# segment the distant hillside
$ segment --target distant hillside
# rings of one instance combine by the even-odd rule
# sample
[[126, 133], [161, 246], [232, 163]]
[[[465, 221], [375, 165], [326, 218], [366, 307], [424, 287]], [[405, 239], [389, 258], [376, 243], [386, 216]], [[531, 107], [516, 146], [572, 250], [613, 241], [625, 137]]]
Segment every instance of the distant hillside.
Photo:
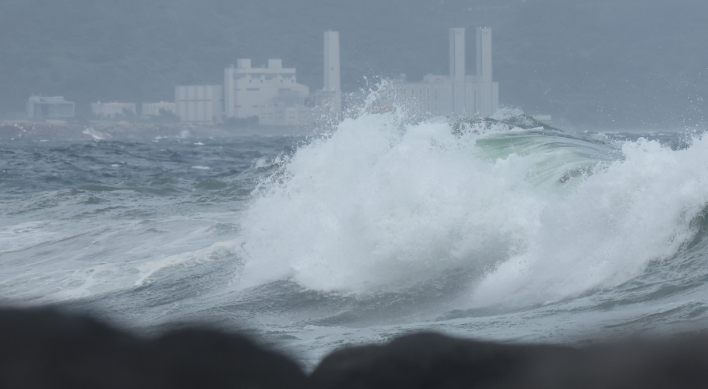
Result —
[[285, 66], [298, 67], [298, 80], [314, 89], [322, 85], [322, 31], [329, 29], [340, 30], [342, 45], [342, 72], [344, 87], [351, 91], [363, 85], [363, 77], [384, 76], [406, 73], [413, 81], [428, 73], [447, 73], [447, 28], [455, 26], [468, 27], [468, 73], [474, 73], [474, 26], [494, 27], [494, 76], [501, 84], [501, 102], [522, 108], [529, 113], [548, 113], [582, 126], [624, 127], [689, 125], [706, 119], [708, 104], [708, 46], [708, 1], [620, 0], [569, 1], [565, 0], [357, 0], [318, 0], [296, 1], [268, 0], [3, 0], [0, 4], [0, 112], [21, 111], [30, 93], [58, 94], [78, 102], [84, 111], [88, 102], [102, 100], [152, 101], [173, 99], [174, 84], [221, 83], [224, 68], [240, 57], [253, 58], [256, 65], [270, 58], [283, 58]]

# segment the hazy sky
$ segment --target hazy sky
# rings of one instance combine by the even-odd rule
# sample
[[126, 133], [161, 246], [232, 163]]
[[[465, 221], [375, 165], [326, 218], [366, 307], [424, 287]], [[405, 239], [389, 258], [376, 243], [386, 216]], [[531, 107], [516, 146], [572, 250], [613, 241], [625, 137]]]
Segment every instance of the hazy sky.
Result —
[[696, 124], [706, 119], [708, 80], [708, 0], [619, 0], [576, 1], [572, 0], [362, 0], [354, 1], [314, 0], [301, 1], [265, 0], [172, 0], [0, 0], [0, 113], [22, 110], [30, 93], [60, 94], [79, 103], [78, 110], [95, 100], [149, 101], [172, 100], [175, 84], [221, 82], [224, 68], [242, 57], [252, 58], [257, 65], [271, 58], [283, 58], [285, 66], [298, 68], [298, 80], [314, 89], [322, 86], [322, 32], [327, 29], [340, 30], [342, 46], [342, 73], [344, 89], [360, 88], [364, 77], [389, 76], [405, 72], [412, 81], [428, 73], [447, 73], [447, 28], [467, 27], [468, 74], [474, 74], [474, 27], [487, 26], [494, 28], [494, 75], [500, 86], [500, 103], [521, 108], [530, 113], [548, 113], [580, 126], [621, 127], [678, 127]]

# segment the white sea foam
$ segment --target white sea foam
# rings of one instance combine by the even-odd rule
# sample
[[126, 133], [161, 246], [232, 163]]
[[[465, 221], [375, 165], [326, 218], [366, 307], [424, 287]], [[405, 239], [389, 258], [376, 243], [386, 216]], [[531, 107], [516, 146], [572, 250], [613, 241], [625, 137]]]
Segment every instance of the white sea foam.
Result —
[[[560, 299], [602, 286], [617, 284], [640, 274], [650, 261], [669, 258], [695, 233], [689, 226], [708, 201], [708, 140], [698, 139], [688, 150], [674, 151], [650, 141], [627, 142], [622, 148], [623, 157], [609, 164], [587, 155], [592, 147], [612, 152], [611, 146], [583, 145], [576, 139], [560, 146], [564, 138], [546, 134], [533, 137], [523, 131], [500, 133], [493, 129], [480, 135], [469, 132], [457, 138], [443, 119], [403, 126], [394, 114], [368, 114], [345, 120], [329, 138], [318, 140], [298, 150], [281, 171], [262, 184], [241, 220], [240, 254], [245, 266], [237, 281], [242, 288], [286, 278], [312, 290], [361, 294], [405, 289], [458, 269], [478, 274], [463, 305], [476, 306], [500, 303], [525, 304]], [[567, 180], [568, 174], [584, 168], [593, 172], [588, 176]]]
[[364, 292], [398, 288], [402, 285], [423, 281], [451, 269], [470, 266], [470, 261], [481, 268], [522, 249], [539, 226], [538, 216], [545, 203], [541, 191], [536, 194], [532, 185], [525, 177], [529, 171], [516, 155], [490, 163], [478, 150], [471, 135], [460, 139], [451, 134], [449, 125], [441, 120], [400, 127], [395, 115], [370, 115], [344, 121], [331, 137], [302, 148], [253, 202], [242, 219], [243, 235], [242, 255], [245, 260], [245, 271], [241, 279], [243, 286], [288, 277], [309, 288], [328, 291]]
[[708, 139], [695, 139], [693, 146], [685, 150], [674, 151], [655, 142], [643, 140], [625, 143], [622, 149], [625, 159], [600, 170], [582, 182], [567, 196], [547, 202], [539, 216], [540, 228], [532, 237], [529, 250], [504, 262], [486, 277], [474, 293], [475, 304], [486, 304], [503, 301], [514, 303], [541, 302], [565, 298], [598, 287], [614, 286], [641, 273], [650, 261], [670, 259], [696, 232], [690, 222], [700, 215], [708, 202]]

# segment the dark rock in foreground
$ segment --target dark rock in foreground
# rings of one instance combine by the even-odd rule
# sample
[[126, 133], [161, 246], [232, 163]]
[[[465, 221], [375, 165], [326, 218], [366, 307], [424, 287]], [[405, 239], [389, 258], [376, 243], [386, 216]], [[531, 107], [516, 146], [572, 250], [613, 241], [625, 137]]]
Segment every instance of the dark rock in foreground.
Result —
[[155, 339], [142, 339], [111, 328], [93, 319], [63, 315], [49, 311], [0, 310], [0, 389], [81, 388], [124, 388], [128, 389], [199, 388], [309, 388], [306, 377], [296, 364], [282, 356], [259, 347], [245, 337], [208, 330], [192, 329], [176, 331]]
[[526, 389], [583, 388], [635, 388], [639, 389], [666, 388], [708, 388], [708, 337], [699, 337], [653, 342], [636, 340], [628, 342], [577, 348], [557, 346], [505, 345], [452, 338], [435, 334], [419, 334], [401, 337], [384, 346], [364, 346], [337, 351], [325, 358], [310, 377], [324, 388], [352, 389], [357, 388], [377, 389], [404, 388], [410, 389], [435, 388], [522, 388]]
[[708, 388], [708, 336], [692, 336], [656, 341], [632, 341], [579, 348], [556, 346], [506, 345], [453, 338], [429, 333], [405, 336], [384, 345], [356, 347], [336, 351], [324, 359], [310, 377], [306, 377], [295, 363], [276, 353], [264, 349], [242, 336], [203, 329], [180, 330], [152, 339], [141, 338], [112, 328], [93, 319], [66, 315], [48, 310], [7, 310], [0, 310], [0, 388], [102, 388], [159, 389], [166, 388], [318, 388], [322, 389], [469, 388], [574, 388]]

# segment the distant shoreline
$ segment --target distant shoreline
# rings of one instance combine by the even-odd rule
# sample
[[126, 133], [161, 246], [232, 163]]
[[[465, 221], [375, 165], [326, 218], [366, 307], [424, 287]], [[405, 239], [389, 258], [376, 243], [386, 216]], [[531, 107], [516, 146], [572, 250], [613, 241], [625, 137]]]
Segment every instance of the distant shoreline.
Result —
[[270, 127], [264, 126], [249, 128], [231, 128], [220, 126], [203, 126], [180, 123], [137, 123], [123, 122], [93, 121], [84, 123], [74, 122], [61, 123], [43, 122], [0, 122], [0, 141], [27, 140], [64, 140], [68, 141], [99, 140], [120, 140], [145, 141], [163, 138], [186, 138], [190, 137], [203, 138], [225, 138], [245, 136], [302, 136], [315, 135], [313, 127]]

